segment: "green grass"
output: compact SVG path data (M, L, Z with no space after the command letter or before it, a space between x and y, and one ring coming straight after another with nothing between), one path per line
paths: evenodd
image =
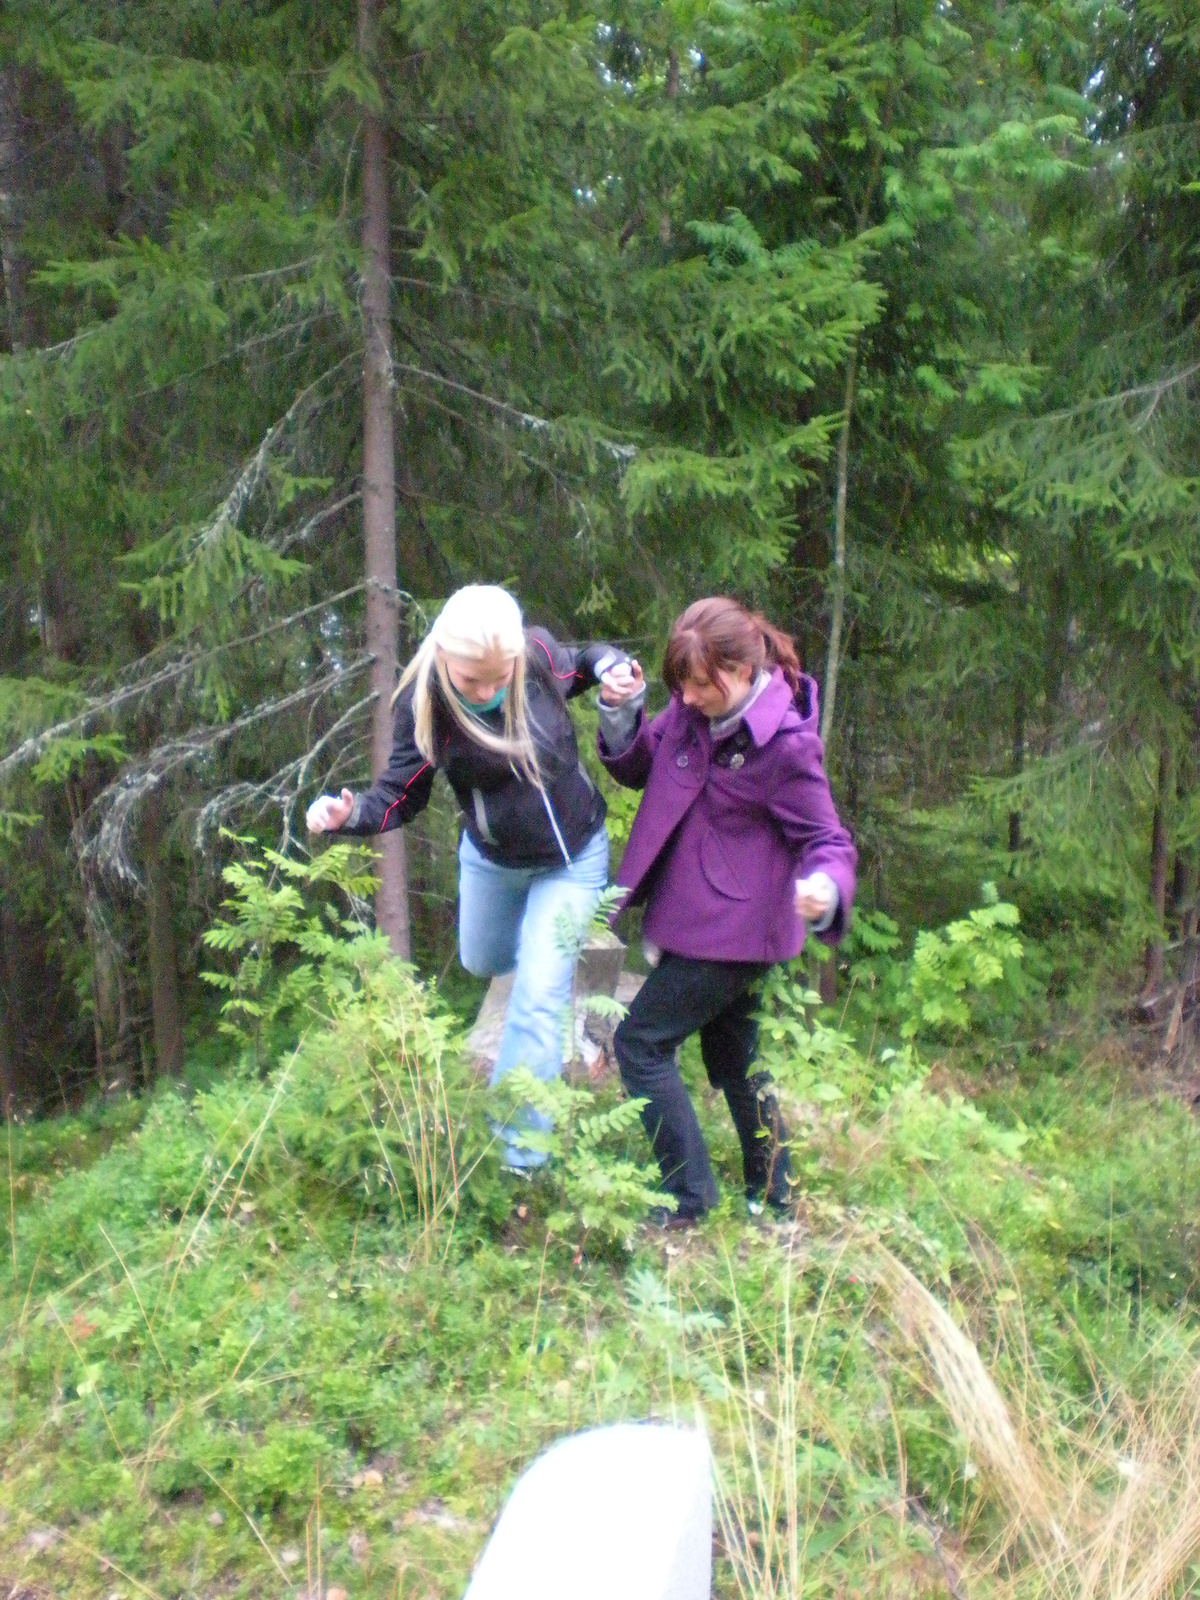
M279 1594L320 1579L353 1595L458 1596L515 1475L553 1437L600 1421L703 1411L726 1463L747 1459L745 1420L733 1399L762 1393L768 1412L802 1357L809 1421L788 1451L803 1463L806 1591L945 1593L945 1564L920 1522L898 1516L902 1488L982 1562L999 1525L965 1470L966 1448L943 1403L887 1343L856 1240L882 1240L939 1294L986 1312L1017 1301L1061 1417L1089 1414L1098 1367L1133 1393L1152 1393L1156 1373L1190 1353L1196 1241L1186 1215L1200 1151L1190 1117L1174 1105L1140 1099L1110 1074L1079 1069L990 1087L977 1104L915 1085L879 1110L816 1112L797 1156L808 1200L792 1233L750 1226L733 1203L686 1240L639 1235L634 1250L576 1260L572 1245L545 1237L550 1189L520 1190L525 1216L464 1206L455 1227L422 1228L313 1159L298 1172L278 1155L239 1166L224 1131L260 1114L265 1091L253 1080L185 1099L165 1088L149 1103L11 1131L15 1240L5 1234L0 1293L0 1575L74 1596ZM704 1109L725 1186L736 1194L736 1152L721 1106ZM720 1594L749 1593L746 1560L734 1550L718 1565Z

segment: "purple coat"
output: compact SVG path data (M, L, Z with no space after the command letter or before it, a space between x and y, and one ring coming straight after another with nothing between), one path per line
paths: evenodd
M601 740L599 756L623 786L645 789L616 882L629 891L625 905L646 904L644 935L664 950L696 958L780 962L799 954L807 932L794 907L794 880L821 869L838 885L839 905L832 924L820 937L834 945L844 933L855 890L857 852L833 805L818 734L817 685L805 676L797 702L778 668L746 714L744 748L729 755L730 739L713 744L707 719L676 696L652 723L641 716L635 740L621 755L610 756Z

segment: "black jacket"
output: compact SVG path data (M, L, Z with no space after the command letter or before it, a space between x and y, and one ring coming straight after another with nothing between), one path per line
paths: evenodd
M600 673L628 657L610 645L598 644L576 647L561 645L543 628L526 629L527 712L546 793L517 775L507 760L470 739L443 703L438 680L433 677L435 762L431 763L418 751L414 736L413 685L408 686L396 701L393 750L387 769L371 787L358 795L343 834L372 835L406 824L428 804L436 766L445 772L463 812L465 830L482 854L506 867L554 867L575 856L604 823L605 802L580 762L575 730L563 703L598 683ZM503 732L504 712L502 707L483 718L498 732Z

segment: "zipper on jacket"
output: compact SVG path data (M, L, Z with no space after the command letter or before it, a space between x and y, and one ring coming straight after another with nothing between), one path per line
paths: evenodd
M488 823L484 798L482 792L478 787L472 790L474 814L477 828L484 841L495 846L496 840L492 834Z
M551 826L568 869L573 864L559 828L549 797L546 791L543 787L540 791Z
M481 789L473 788L472 793L475 822L480 835L486 843L493 845L497 843L489 827L484 799ZM548 796L544 788L539 791L558 846L568 868L573 865L572 858L566 846Z

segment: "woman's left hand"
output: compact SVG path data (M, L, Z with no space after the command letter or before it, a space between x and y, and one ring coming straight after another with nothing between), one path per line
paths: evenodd
M795 907L798 916L808 923L818 923L831 912L837 901L837 889L827 874L819 872L795 881Z
M644 678L640 664L636 661L618 663L601 677L601 688L600 697L608 705L618 705L633 698L641 692L644 686Z

